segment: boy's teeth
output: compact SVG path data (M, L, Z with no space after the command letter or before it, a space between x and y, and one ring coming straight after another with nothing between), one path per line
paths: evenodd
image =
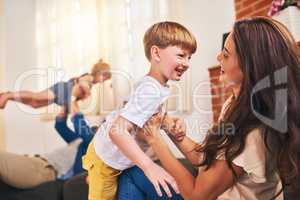
M180 73L184 70L177 69L175 70Z

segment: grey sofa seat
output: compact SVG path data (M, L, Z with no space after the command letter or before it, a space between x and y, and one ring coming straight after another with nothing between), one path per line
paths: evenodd
M87 200L88 187L85 181L86 174L82 174L74 177L67 181L60 181L58 180L45 183L31 189L19 189L9 186L4 183L0 181L0 200Z

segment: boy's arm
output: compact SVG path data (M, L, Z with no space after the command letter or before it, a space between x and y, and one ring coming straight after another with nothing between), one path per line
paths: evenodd
M164 169L160 167L156 164L143 152L134 139L130 134L134 127L132 123L126 119L122 117L118 117L118 118L113 124L110 130L109 135L111 139L129 159L144 171L145 174L154 186L159 196L163 195L160 190L160 186L162 186L166 193L171 197L171 193L168 187L167 183L170 184L175 191L178 192L178 188L175 181Z

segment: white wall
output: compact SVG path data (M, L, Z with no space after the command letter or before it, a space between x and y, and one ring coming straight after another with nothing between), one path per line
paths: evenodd
M4 67L5 81L5 90L14 90L18 79L23 72L33 69L36 65L35 32L35 0L4 0L4 9L5 31L6 38L5 41L5 63ZM22 153L42 153L50 150L55 147L64 144L57 136L53 127L53 122L45 123L41 121L39 116L26 113L15 104L10 102L4 111L4 122L6 129L6 150L11 152ZM24 81L22 85L22 89L35 90L37 89L37 79L33 78Z
M0 91L2 91L4 87L4 72L3 74L4 60L5 57L4 52L5 54L4 45L5 38L4 33L4 17L2 13L3 13L3 0L0 0ZM4 133L5 129L4 124L3 113L4 112L0 111L0 150L6 149L5 148L5 137Z
M194 34L198 43L198 48L196 54L192 56L191 63L191 69L190 67L187 77L192 79L191 84L192 90L198 97L194 96L194 110L193 114L187 117L190 129L191 136L197 139L202 139L212 121L211 102L208 68L218 64L216 57L221 50L222 38L222 34L230 31L235 19L234 2L233 0L219 1L221 0L190 0L186 1L178 0L174 0L172 5L173 19L181 23L190 29ZM198 128L201 128L200 132Z
M198 101L198 107L190 116L185 116L190 126L190 133L193 138L200 140L211 124L212 118L210 96L209 80L207 68L217 64L216 57L221 47L222 33L230 31L234 18L234 4L233 0L222 1L218 0L172 0L171 10L172 16L172 20L180 22L191 30L195 35L199 44L197 52L192 59L190 72L185 76L191 81L189 86L194 90L199 85L198 94L203 95ZM5 65L5 75L6 79L5 84L6 89L13 90L17 79L22 72L32 69L36 63L35 34L35 0L4 0L4 10L6 35L5 46L6 50ZM14 103L9 103L4 112L6 132L6 145L8 151L20 153L41 153L49 151L63 144L62 140L57 136L53 127L53 122L41 122L39 116L29 114L24 112ZM22 87L24 89L37 89L37 80L26 81Z

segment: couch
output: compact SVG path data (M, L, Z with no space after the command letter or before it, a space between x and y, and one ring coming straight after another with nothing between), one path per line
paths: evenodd
M78 175L66 181L61 181L57 180L42 184L34 188L30 189L26 189L24 190L15 188L7 185L0 180L0 200L87 200L88 192L88 186L86 183L86 173ZM196 170L184 159L179 159L181 163L183 163L195 176Z
M23 190L14 188L7 185L0 180L0 200L87 200L88 192L88 186L86 183L86 173L78 175L66 181L59 181L59 180L48 182L34 188L30 189ZM300 192L292 193L287 190L285 192L285 200L300 200ZM185 165L189 171L191 171L194 176L197 172L185 159L180 159L181 163Z
M86 178L86 174L82 174L74 177L69 180L65 181L60 181L58 180L45 183L31 189L24 189L24 190L11 187L0 181L0 199L3 200L87 200L88 191L88 187L85 180Z

